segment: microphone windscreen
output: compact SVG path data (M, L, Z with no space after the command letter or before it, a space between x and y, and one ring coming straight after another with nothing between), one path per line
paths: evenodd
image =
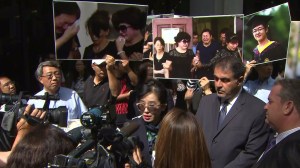
M138 126L140 125L134 122L130 122L132 123L127 124L123 127L120 130L117 134L116 139L114 140L118 141L121 140L125 137L127 137L134 133L140 126Z

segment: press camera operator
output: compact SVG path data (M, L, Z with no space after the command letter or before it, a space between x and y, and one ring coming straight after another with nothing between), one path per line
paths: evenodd
M0 92L1 94L14 95L16 94L16 89L15 82L13 81L9 78L5 76L0 76ZM1 104L0 102L1 107L0 111L6 111L7 107L6 108L6 104ZM2 114L1 116L1 121L2 119Z
M38 66L35 73L36 79L44 86L43 90L42 90L36 94L36 96L45 94L46 91L50 95L55 95L59 96L60 100L51 100L49 104L49 108L57 108L63 106L67 107L68 113L68 119L78 119L81 115L83 113L87 111L86 107L77 93L73 90L68 88L62 87L61 88L62 72L60 66L57 61L44 61L46 62L41 62ZM34 104L36 108L43 108L44 104L45 104L45 100L36 100L30 99L27 104Z
M30 126L24 117L22 118L21 118L17 124L17 130L18 130L16 138L13 144L12 150L4 152L0 152L0 167L6 166L7 160L9 156L12 152L16 146L22 139L33 127L34 126ZM33 116L38 118L43 119L45 115L45 113L38 109L34 109L31 113L31 105L27 105L23 114L24 116L27 115ZM30 151L29 153L31 153Z

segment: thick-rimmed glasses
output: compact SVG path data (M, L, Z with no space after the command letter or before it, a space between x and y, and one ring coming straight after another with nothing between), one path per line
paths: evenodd
M265 29L264 27L260 27L256 29L253 29L252 32L253 34L257 32L259 32Z
M40 77L46 77L48 79L52 79L54 75L56 78L60 78L61 77L61 73L58 71L53 72L52 73L50 72L45 74L47 75L43 75Z
M160 104L152 103L147 104L142 102L138 103L136 103L137 108L142 112L144 112L146 108L151 112L152 112L158 109L161 105Z

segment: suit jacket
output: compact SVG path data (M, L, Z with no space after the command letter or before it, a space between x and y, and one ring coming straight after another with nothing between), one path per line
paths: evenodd
M268 138L268 128L266 122L265 124L264 102L242 90L239 96L226 116L218 131L217 129L220 106L220 102L217 93L202 97L196 116L197 120L203 129L212 164L212 168L247 168L253 165L264 150L266 146Z
M300 131L296 131L285 138L277 144L264 155L253 167L254 168L299 168L300 166Z

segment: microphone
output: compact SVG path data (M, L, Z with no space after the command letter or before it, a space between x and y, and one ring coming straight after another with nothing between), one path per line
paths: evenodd
M82 126L74 128L67 132L68 137L74 142L74 143L79 144L80 142L83 138L82 133L82 129L85 127Z
M120 129L120 130L116 135L114 139L114 142L121 142L125 136L126 137L127 137L134 133L139 127L139 124L138 124L134 122L129 122L131 123L126 123L125 126Z
M77 158L79 157L87 151L91 149L91 148L95 146L96 142L94 139L87 139L89 140L85 140L87 141L85 142L69 153L68 156L72 157L73 158Z

